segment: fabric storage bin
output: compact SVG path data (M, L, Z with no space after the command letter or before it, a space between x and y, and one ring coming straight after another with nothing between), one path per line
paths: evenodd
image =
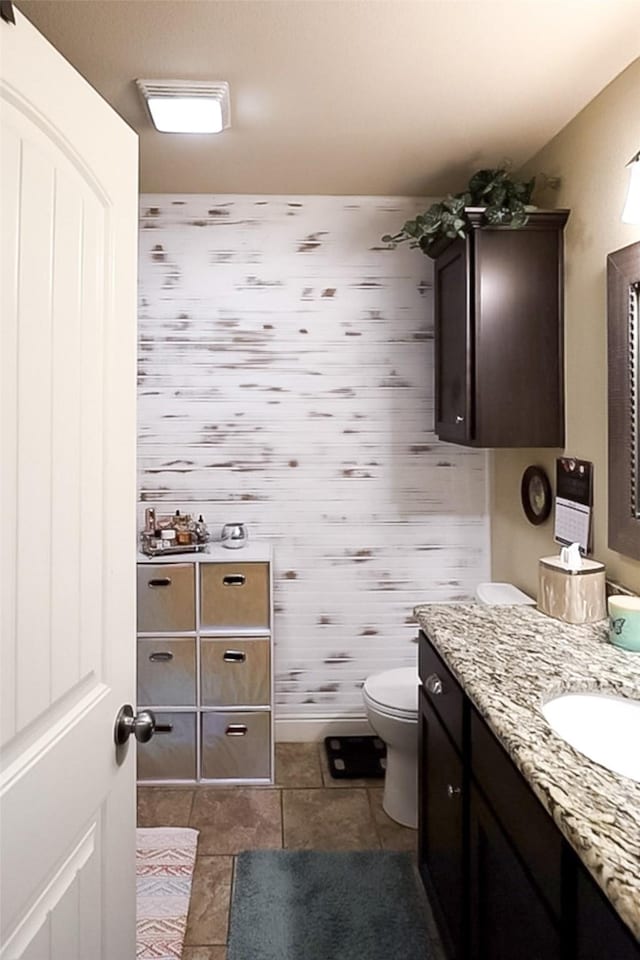
M250 630L268 630L270 622L269 581L269 564L259 562L200 564L201 590L200 605L201 609L200 622L201 630L229 633L235 629Z
M196 638L164 638L137 639L137 706L188 706L196 704Z
M137 772L138 780L180 780L191 781L196 779L196 713L183 712L154 712L156 717L156 728L152 738L149 742L137 745Z
M236 712L225 712L211 711L202 713L202 766L201 775L203 779L267 779L271 777L270 711Z
M270 643L268 639L241 639L232 637L223 639L201 638L201 701L203 706L269 706L271 694L270 669Z
M195 630L195 576L193 564L166 564L138 564L137 571L138 623L137 629L139 633L163 633Z

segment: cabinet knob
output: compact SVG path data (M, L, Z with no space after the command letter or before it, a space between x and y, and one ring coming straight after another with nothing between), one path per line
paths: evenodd
M451 784L447 784L447 796L450 800L457 796L461 795L461 787L455 787Z
M441 678L435 672L427 677L425 684L427 691L433 695L441 695L443 692L443 684Z
M464 417L459 415L457 415L455 419L456 424L460 424L464 422Z

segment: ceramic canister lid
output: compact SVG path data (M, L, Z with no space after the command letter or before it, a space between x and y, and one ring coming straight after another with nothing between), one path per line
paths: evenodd
M416 667L407 667L390 670L371 676L365 681L364 690L370 698L383 706L393 709L411 712L417 712L418 706L418 675Z

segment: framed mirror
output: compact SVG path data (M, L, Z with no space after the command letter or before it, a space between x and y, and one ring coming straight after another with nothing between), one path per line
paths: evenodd
M640 380L640 242L637 242L610 254L607 260L608 389L608 544L609 548L634 559L640 559L640 404L639 400Z

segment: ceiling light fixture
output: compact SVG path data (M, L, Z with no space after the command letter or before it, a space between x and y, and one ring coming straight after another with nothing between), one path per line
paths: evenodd
M627 196L625 206L621 218L623 222L631 224L640 224L640 151L632 157L627 165L630 169L630 177Z
M172 80L145 80L138 79L136 83L147 105L152 122L159 132L174 133L218 133L230 126L229 84L224 81L217 82Z

